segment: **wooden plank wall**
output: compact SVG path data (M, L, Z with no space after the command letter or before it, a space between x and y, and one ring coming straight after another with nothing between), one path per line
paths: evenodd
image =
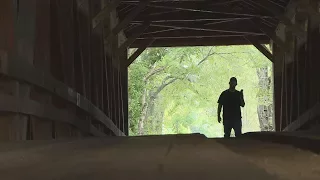
M275 97L275 115L276 131L292 131L304 129L312 129L313 126L320 124L319 118L320 112L319 104L320 92L320 86L319 82L320 72L320 55L319 46L320 40L319 17L305 13L301 14L297 13L294 22L304 29L307 36L305 40L299 38L291 35L291 40L289 36L291 34L287 31L285 40L287 44L293 43L292 55L285 52L280 48L275 45L273 50L275 61L274 67Z
M127 92L127 71L122 71L113 63L115 55L110 54L116 46L105 46L103 38L108 27L102 24L94 29L91 28L91 19L102 9L101 0L36 0L24 1L4 0L0 4L0 110L0 140L24 140L74 138L90 136L119 135L127 135L128 121L127 110L128 99ZM113 40L118 42L118 36Z

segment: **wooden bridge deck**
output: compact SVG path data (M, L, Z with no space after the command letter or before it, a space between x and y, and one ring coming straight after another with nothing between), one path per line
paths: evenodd
M233 179L250 180L274 180L278 179L299 180L320 179L320 157L313 152L296 148L292 146L253 140L250 136L236 139L208 139L200 135L170 135L166 136L132 137L119 137L93 138L78 140L50 141L35 141L0 144L0 178L7 180L26 180L49 179L70 180L74 179L81 180L89 179L93 180L118 179L176 179L200 179L205 180L210 179L229 180Z

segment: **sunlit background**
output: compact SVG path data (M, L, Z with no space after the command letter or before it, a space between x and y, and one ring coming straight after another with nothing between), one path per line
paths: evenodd
M129 131L131 136L140 135L170 134L185 133L200 133L210 137L223 137L223 126L217 122L217 101L220 94L228 88L229 78L235 76L238 80L237 90L243 89L246 105L242 110L243 128L243 132L260 131L273 131L273 110L272 63L253 46L219 46L217 47L194 47L172 48L148 48L129 68ZM131 49L129 53L133 53L135 49Z

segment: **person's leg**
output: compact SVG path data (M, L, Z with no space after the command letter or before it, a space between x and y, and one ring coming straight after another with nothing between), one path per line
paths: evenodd
M229 123L228 121L223 123L224 125L224 136L225 138L229 138L231 133L232 126L231 126L230 122Z
M242 133L242 121L241 120L237 120L239 121L235 121L233 124L233 127L235 134L236 137L239 137Z

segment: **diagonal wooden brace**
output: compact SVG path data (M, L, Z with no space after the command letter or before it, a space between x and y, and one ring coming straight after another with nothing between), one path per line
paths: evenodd
M156 39L150 39L148 40L139 48L130 56L127 62L127 67L131 65L134 61L137 58L141 55L144 50L152 44L155 40Z
M272 62L274 62L273 60L273 56L270 51L266 49L266 47L260 44L254 37L250 36L245 36L246 39L251 43L263 54Z

